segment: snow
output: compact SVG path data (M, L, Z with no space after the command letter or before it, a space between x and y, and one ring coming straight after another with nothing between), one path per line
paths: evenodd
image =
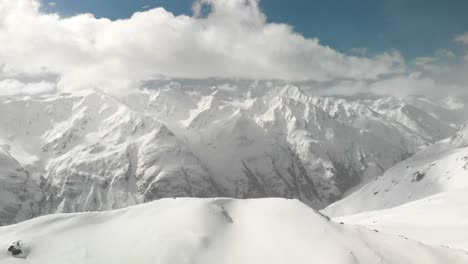
M468 263L467 217L468 211L468 125L461 125L467 111L462 99L447 98L436 101L421 97L400 98L363 96L349 97L311 95L292 85L252 84L242 87L213 81L214 85L193 87L172 83L155 89L135 92L124 97L116 97L98 91L72 95L66 94L0 100L0 113L9 113L0 120L0 225L12 225L0 227L0 263L81 263L171 263L218 263L341 263ZM19 239L25 250L24 259L14 258L5 250ZM283 198L237 200L214 197L253 198L279 197ZM323 213L332 217L332 221L316 210L324 208ZM198 197L203 199L174 197Z
M355 215L351 215L334 218L335 221L340 221L350 224L358 224L373 229L377 229L382 232L391 234L402 235L428 244L441 245L468 251L468 240L466 235L468 232L468 206L468 188L441 193L395 207L388 209L360 213Z
M468 250L468 241L466 237L468 230L468 173L468 152L466 136L468 131L467 126L461 126L458 132L453 136L428 147L412 157L389 169L382 175L359 190L344 199L333 204L321 211L325 214L331 216L336 221L363 226L383 232L403 236L429 244L437 245L464 250Z
M38 188L34 183L30 176L27 172L10 154L5 148L0 146L0 225L4 225L13 222L25 220L37 215L39 208L33 203L43 198Z
M224 264L250 263L254 264L315 263L343 264L406 263L467 263L468 256L466 252L435 246L429 246L397 236L389 235L359 227L344 225L330 221L319 213L296 200L274 199L242 200L224 199L164 199L154 202L113 211L96 213L58 214L38 218L10 226L0 228L0 248L7 248L11 243L19 239L29 246L29 255L24 259L15 259L5 250L0 252L0 263L22 263L49 264L78 263L82 264L97 263L140 263L181 264L185 263Z
M468 132L466 126L463 126L453 137L436 143L425 149L408 159L400 163L389 169L382 175L344 199L333 204L324 209L324 213L331 216L340 216L354 214L365 211L371 211L390 208L443 192L447 192L465 188L468 188L468 148L465 143Z
M341 198L440 137L451 136L452 127L420 110L413 111L403 119L398 118L402 108L416 107L401 99L321 97L307 94L296 86L280 84L217 83L213 80L213 86L195 86L171 83L149 90L137 91L124 97L111 96L100 91L8 99L0 99L0 113L10 113L0 120L0 143L29 175L28 186L44 196L39 199L22 196L23 201L9 201L15 209L20 204L32 203L34 210L0 220L3 223L11 223L35 216L53 213L110 210L168 197L223 197L246 198L274 197L297 198L318 210ZM417 120L430 120L425 126L418 125Z
M384 97L373 102L371 107L376 111L390 119L391 119L418 133L418 135L423 137L432 142L444 139L450 136L457 131L442 119L437 119L436 117L432 116L425 111L400 99L388 97Z

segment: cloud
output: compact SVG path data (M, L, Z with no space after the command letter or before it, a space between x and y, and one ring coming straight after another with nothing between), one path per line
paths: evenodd
M405 74L393 76L375 81L358 81L348 80L335 82L324 86L316 85L304 85L304 89L309 89L318 95L351 95L360 94L389 95L399 97L405 97L411 95L422 95L430 97L445 97L450 94L451 95L466 93L464 88L465 87L449 83L442 83L437 81L432 78L423 76L420 72L416 72L409 74Z
M434 52L433 56L419 57L414 59L413 62L415 65L421 69L426 70L432 71L436 69L441 69L443 65L440 65L445 63L449 60L455 59L456 57L454 53L451 50L447 49L438 49Z
M38 82L26 83L21 82L15 79L4 79L0 81L0 97L8 97L18 95L34 95L50 93L56 92L55 86L53 83L42 81Z
M464 68L463 62L460 64L456 59L457 57L454 52L448 49L438 49L434 51L432 56L419 57L412 60L412 64L416 72L419 72L426 77L430 77L436 80L442 80L446 81L454 77L454 73L460 73L460 69Z
M427 67L429 65L433 65L436 61L437 63L437 58L433 57L419 57L414 59L414 62L416 66L423 68Z
M55 7L57 4L54 2L50 2L49 1L48 6Z
M269 23L266 16L259 7L259 0L196 0L193 6L194 16L176 16L160 7L135 13L131 18L118 20L97 19L91 13L67 17L42 12L39 0L0 0L0 95L33 94L44 92L63 91L67 92L88 89L98 89L113 93L126 93L154 80L176 78L204 80L209 78L232 79L275 80L311 83L327 91L346 94L364 92L393 94L438 93L430 90L461 91L460 87L467 83L466 76L467 64L447 66L446 62L454 59L455 54L447 49L437 50L432 56L417 58L408 66L400 52L392 51L369 57L364 47L349 51L359 56L346 55L320 43L318 38L306 38L296 32L287 24ZM452 75L445 74L455 68ZM456 40L463 42L461 36Z
M459 35L455 37L455 41L461 43L465 45L468 45L468 32L464 32L466 33Z
M446 49L440 49L436 50L435 53L434 53L436 57L441 58L454 59L456 57L452 50Z
M137 87L144 81L161 78L212 78L278 79L294 81L303 80L326 81L340 79L363 80L376 80L383 76L404 73L406 63L398 52L384 53L371 58L348 56L321 44L318 39L305 37L295 32L289 25L268 23L265 14L260 10L258 0L200 0L195 2L194 9L202 5L211 5L210 13L206 16L176 16L162 8L158 8L136 13L130 18L121 20L98 19L89 13L70 17L43 13L39 2L34 0L2 0L0 4L0 64L9 75L27 74L31 75L54 74L59 76L57 84L58 89L67 91L94 88L119 92L126 91L131 87Z

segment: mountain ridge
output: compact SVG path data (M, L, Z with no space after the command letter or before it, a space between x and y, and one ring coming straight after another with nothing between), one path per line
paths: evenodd
M417 131L373 109L372 102L309 95L299 88L292 85L243 89L224 85L212 87L193 88L170 84L157 89L141 91L122 97L116 97L97 91L76 95L57 95L46 97L28 97L0 100L0 111L14 114L0 121L0 144L9 148L11 153L29 173L45 198L34 203L43 211L31 213L32 216L51 213L114 209L166 197L192 196L197 197L224 196L238 198L282 197L297 198L315 208L321 209L343 196L350 188L368 181L391 166L432 142L424 134L435 132L434 138L440 137L440 132L449 134L449 130L427 130Z

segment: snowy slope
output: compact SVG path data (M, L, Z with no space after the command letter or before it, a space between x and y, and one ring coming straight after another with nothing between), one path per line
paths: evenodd
M11 203L11 207L17 208L21 201L28 201L41 210L28 215L114 209L167 197L215 197L220 196L240 198L275 197L297 198L315 208L322 208L342 197L351 188L367 181L433 141L424 134L372 109L372 102L312 96L291 85L241 86L226 84L210 87L192 87L171 83L151 90L141 91L118 98L98 91L72 95L64 94L41 97L26 97L0 100L0 113L5 113L0 121L0 144L8 149L9 154L29 176L32 194L38 189L43 196L39 199L22 196ZM23 218L14 214L0 221L9 224ZM436 131L441 122L431 122L425 131ZM14 182L12 188L20 188L21 182Z
M443 245L468 251L468 240L466 239L468 232L468 198L468 188L461 189L445 192L404 204L393 208L367 212L334 218L334 220L344 222L347 224L357 224L386 233L392 234L401 235L426 243L436 245Z
M29 253L25 259L14 259L5 251L0 251L0 263L20 263L49 264L78 263L82 264L95 263L158 263L165 264L200 263L207 264L214 263L239 264L311 263L311 262L332 264L417 263L433 264L446 263L467 263L468 256L466 252L439 247L427 246L415 241L396 236L378 233L368 229L343 225L331 221L298 201L278 199L251 200L209 199L164 199L156 202L103 213L86 213L46 216L14 225L0 228L0 247L8 249L9 242L21 239L21 243Z
M404 236L431 244L467 250L468 244L465 238L468 231L467 219L468 215L468 127L465 125L459 129L455 136L437 143L429 147L407 160L386 171L383 175L343 200L329 206L323 212L331 216L337 216L334 220L352 224L356 224L379 230L383 232Z
M460 189L468 187L468 126L462 126L456 135L450 138L439 142L427 148L408 159L387 170L384 174L351 195L340 201L329 206L324 211L327 215L336 216L354 214L359 212L377 210L394 207L400 205L442 192L446 192Z

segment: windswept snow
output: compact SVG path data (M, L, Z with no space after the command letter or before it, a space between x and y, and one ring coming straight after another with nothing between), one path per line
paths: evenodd
M390 264L413 264L468 263L468 256L466 252L435 246L428 246L399 236L389 235L363 228L339 224L331 221L317 212L296 200L272 199L248 200L214 199L163 199L158 201L115 211L96 213L60 214L42 217L14 225L0 228L0 248L5 248L0 254L0 263L19 263L52 264L77 263L83 264L106 263L118 264L137 263L181 264L186 263L215 264L282 264L286 263L369 264L381 263ZM13 242L18 240L27 245L29 252L25 259L15 259L5 250Z

